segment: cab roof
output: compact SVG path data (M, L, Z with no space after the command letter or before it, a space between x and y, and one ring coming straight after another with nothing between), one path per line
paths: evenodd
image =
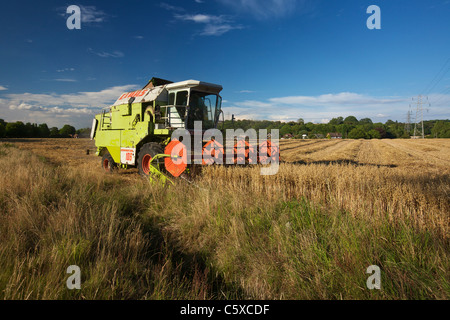
M184 80L186 81L177 82L165 85L166 89L171 90L185 88L191 88L198 87L199 89L200 90L209 92L218 93L222 90L222 86L217 84L210 83L196 80Z

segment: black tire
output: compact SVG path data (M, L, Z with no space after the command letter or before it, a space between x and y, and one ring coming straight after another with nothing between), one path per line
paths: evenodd
M138 154L138 158L137 165L140 175L146 177L150 176L149 165L155 166L159 166L160 170L164 168L164 159L162 158L155 160L150 164L149 162L154 156L158 154L162 154L164 151L163 147L159 144L154 142L150 142L143 145L140 150Z
M108 151L105 153L102 158L102 167L106 173L112 173L116 171L117 169L117 165Z

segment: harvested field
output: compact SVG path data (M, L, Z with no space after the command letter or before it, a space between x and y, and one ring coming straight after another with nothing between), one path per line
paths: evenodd
M209 166L190 184L181 179L170 188L149 184L133 170L108 175L100 170L100 159L94 155L95 148L89 139L2 139L0 143L0 164L11 169L0 176L0 240L0 298L5 299L329 299L448 299L450 295L450 139L412 140L280 140L282 162L276 175L262 177L259 166ZM67 289L65 268L72 264L79 265L83 272L82 289L75 292ZM381 268L381 290L366 289L366 268L375 264Z

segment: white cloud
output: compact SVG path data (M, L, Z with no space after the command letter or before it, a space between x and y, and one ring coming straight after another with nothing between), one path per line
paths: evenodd
M76 79L64 78L57 78L59 79L54 79L54 81L63 82L77 82L77 80Z
M253 100L245 100L247 101L238 102L235 104L239 107L248 108L255 108L253 107L260 108L269 108L273 106L273 104L259 101Z
M206 36L219 36L229 31L236 29L242 29L243 27L234 23L229 17L222 15L216 16L218 15L198 14L175 14L174 17L179 20L185 21L189 21L204 25L203 30L198 34Z
M243 27L237 26L233 26L229 24L209 24L204 27L204 28L200 35L209 36L219 36L229 31L236 29L240 29Z
M240 90L239 93L253 93L256 91L246 90Z
M83 28L83 25L91 25L104 22L105 21L111 16L94 6L88 6L78 5L80 9L81 25ZM66 12L67 8L68 7L61 7L59 8L58 9L59 15L66 18L72 14Z
M294 121L301 117L307 121L322 123L334 117L354 115L359 119L367 117L375 119L378 121L387 120L388 116L400 121L403 121L409 106L409 98L395 97L375 97L362 94L347 92L333 94L326 94L315 96L291 96L271 98L264 101L250 100L226 103L223 108L226 113L235 114L236 119L272 120L283 121ZM435 109L436 113L442 115L444 110Z
M449 89L446 89L445 91L439 94L429 94L428 97L428 101L431 105L432 107L435 106L445 106L450 107L450 93ZM449 92L447 93L443 93L445 92Z
M61 72L75 71L75 69L73 68L64 68L62 69L58 69L55 71L60 73Z
M107 52L101 51L103 52L97 52L92 49L93 48L88 48L88 50L87 51L100 57L105 58L120 58L124 57L124 53L120 51Z
M46 123L51 126L55 126L60 127L67 123L71 124L78 128L90 126L92 117L96 114L103 108L111 105L122 93L137 89L141 86L135 85L125 85L123 86L116 86L93 92L81 92L70 94L35 94L31 93L11 94L4 95L4 99L0 99L0 108L2 111L2 117L7 121L19 121L37 123Z
M363 95L349 92L343 92L336 94L326 94L318 96L291 96L278 98L274 98L270 99L271 102L285 104L292 104L307 105L314 106L327 104L328 105L336 105L347 104L351 105L372 104L389 104L401 102L406 101L403 99L387 99L375 98L368 96Z
M81 17L81 22L89 24L90 23L98 23L103 22L107 19L108 15L103 11L98 9L94 6L84 6L80 5Z
M174 16L178 19L187 20L193 21L199 23L210 23L214 22L218 23L223 22L223 18L219 17L221 16L217 16L201 14L191 15L187 14L185 15L176 15Z
M197 35L208 36L219 36L224 34L232 30L239 29L243 29L242 25L236 24L230 17L223 15L215 15L196 13L198 14L188 14L184 8L171 5L163 2L159 6L173 13L176 20L192 22L203 25L202 31L198 32ZM194 1L200 4L205 1L199 0Z
M0 85L0 91L5 91L9 89L5 87Z
M180 12L185 11L184 8L171 5L168 4L163 2L163 3L160 4L160 7L169 11L173 11Z
M236 11L252 15L259 19L270 19L283 17L288 15L292 13L298 4L303 4L306 0L218 0L219 2L236 10Z
M29 110L33 108L33 106L25 103L21 103L21 104L17 106L15 105L10 105L9 108L11 110Z

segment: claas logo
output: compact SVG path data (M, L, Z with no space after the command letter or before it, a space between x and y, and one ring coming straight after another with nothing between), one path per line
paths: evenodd
M118 100L120 100L133 97L141 97L145 95L149 90L150 89L142 89L144 90L140 90L132 92L125 93L120 96Z

